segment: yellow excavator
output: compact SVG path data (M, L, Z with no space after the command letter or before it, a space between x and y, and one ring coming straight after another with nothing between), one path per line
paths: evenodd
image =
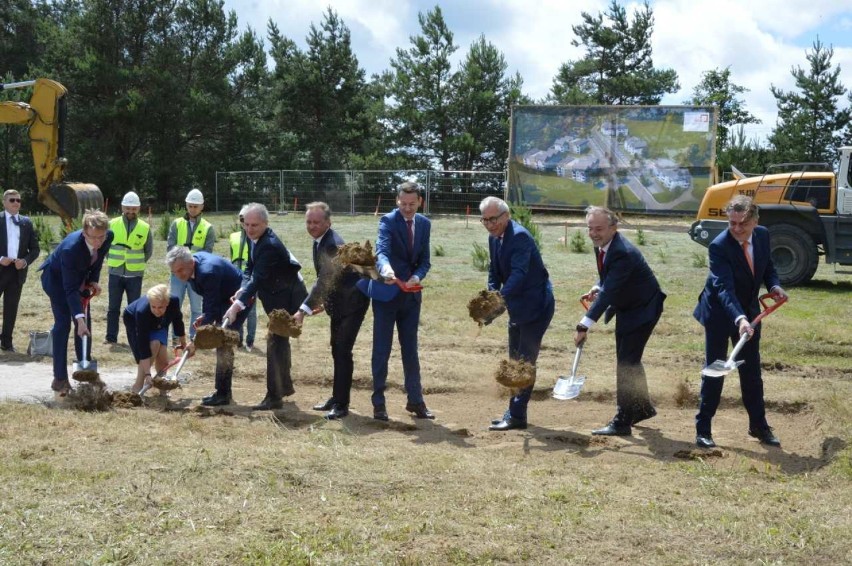
M67 89L56 81L42 78L37 80L0 84L0 91L33 87L30 102L0 101L0 124L24 125L28 128L38 187L37 197L39 202L58 214L67 225L87 209L102 209L104 202L100 189L94 184L65 182L64 177L68 162L64 155L64 127L66 115L66 101Z

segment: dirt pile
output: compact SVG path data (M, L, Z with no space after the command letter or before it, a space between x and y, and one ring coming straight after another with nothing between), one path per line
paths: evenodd
M214 349L226 346L236 346L239 342L239 335L237 331L222 328L216 325L204 325L197 329L194 341L196 348L203 349Z
M268 328L270 332L279 336L294 338L300 336L302 329L285 309L276 309L268 314L269 319Z
M522 389L531 386L535 383L536 375L536 370L535 366L522 360L504 359L500 361L495 377L497 382L507 387L515 389Z
M112 392L112 408L132 408L142 406L143 403L142 398L139 394L128 391L126 392Z
M468 302L468 308L470 317L481 326L489 324L506 310L506 306L502 297L498 291L482 290Z
M88 383L84 383L79 386L68 394L66 398L67 405L71 408L81 411L90 412L100 412L107 411L113 406L113 394L106 389L106 385L99 380Z

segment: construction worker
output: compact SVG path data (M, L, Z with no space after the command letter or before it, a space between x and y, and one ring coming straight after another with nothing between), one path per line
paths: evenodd
M128 305L140 298L144 273L147 262L153 253L153 240L149 224L138 218L141 206L140 198L135 192L131 191L125 194L121 202L122 215L111 220L108 228L115 234L107 259L109 277L108 288L108 302L106 334L104 344L117 345L122 298L126 293Z
M230 250L230 258L233 264L244 273L249 257L249 243L247 239L244 224L244 213L247 207L245 205L239 213L239 221L241 229L230 234L229 238ZM246 321L245 337L242 324L239 329L240 343L240 347L244 347L247 352L252 352L256 334L257 320L256 302L253 302L249 308Z
M204 198L202 192L198 189L193 189L188 192L185 201L187 212L183 217L175 219L170 226L167 241L167 251L171 251L175 246L182 246L188 248L191 252L204 251L212 253L216 238L213 226L205 219L201 218L204 206ZM190 321L195 321L202 313L202 297L193 290L188 283L172 275L170 281L170 294L177 296L182 307L184 296L188 293L190 304ZM195 337L195 329L191 324L189 328L190 340ZM173 332L172 339L173 343L177 340Z

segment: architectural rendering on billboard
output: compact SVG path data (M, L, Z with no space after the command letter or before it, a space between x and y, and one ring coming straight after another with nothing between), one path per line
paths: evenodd
M513 108L509 162L508 189L510 200L533 208L554 209L577 209L592 205L606 206L614 210L695 212L706 188L711 184L715 158L716 111L713 107L681 106L518 106Z

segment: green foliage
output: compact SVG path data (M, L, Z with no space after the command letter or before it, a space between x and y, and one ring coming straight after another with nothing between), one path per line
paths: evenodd
M490 256L489 251L486 247L476 242L473 242L472 261L473 267L479 271L486 272L489 268Z
M60 240L64 239L67 235L82 228L82 224L80 218L74 218L69 221L60 225L59 232Z
M696 268L707 268L707 253L703 251L693 251L691 255L692 257L692 266Z
M173 217L178 218L184 216L186 212L185 204L181 203L177 203L173 205L171 213Z
M636 229L636 241L638 245L642 246L646 245L647 242L646 235L643 229L641 227Z
M51 251L52 246L56 241L56 235L53 229L42 214L31 217L33 225L41 250L46 253Z
M686 101L687 104L698 105L716 105L718 109L718 119L716 143L717 155L729 146L730 139L729 130L736 125L742 126L746 124L760 124L760 120L745 109L745 103L737 96L750 90L732 82L730 76L730 66L723 69L715 69L703 72L699 84L694 87L692 98Z
M656 249L656 254L660 263L664 264L668 263L669 256L669 252L667 243L663 242L663 244Z
M436 244L434 247L434 256L438 257L442 257L446 255L446 252L444 246L440 244Z
M569 241L569 248L572 253L586 253L587 249L587 239L583 233L579 229L572 234L572 235Z
M172 222L172 217L169 212L164 212L160 217L156 229L156 235L160 240L167 241L168 237L169 230Z
M521 204L512 204L510 208L512 219L519 223L530 232L539 250L541 249L541 232L539 228L533 221L531 209Z

